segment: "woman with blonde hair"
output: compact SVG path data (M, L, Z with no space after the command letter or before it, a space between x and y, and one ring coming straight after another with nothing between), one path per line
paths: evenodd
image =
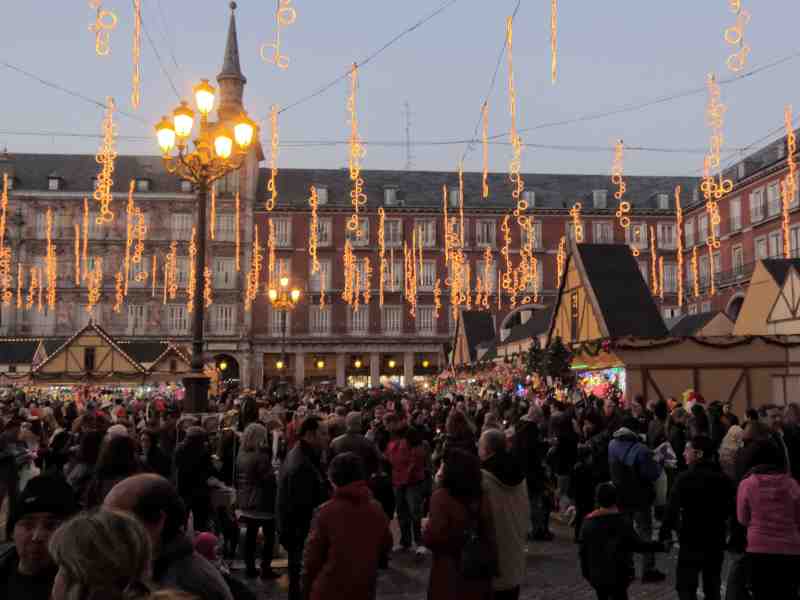
M146 582L149 578L152 554L149 538L144 528L134 517L122 512L104 510L91 513L82 513L62 525L53 535L49 544L49 551L59 569L53 585L52 600L102 600L134 599L148 596L151 590Z

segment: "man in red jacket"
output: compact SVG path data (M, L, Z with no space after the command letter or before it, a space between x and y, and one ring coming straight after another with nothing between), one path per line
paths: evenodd
M381 506L373 499L366 481L361 457L351 452L344 452L336 456L331 462L328 472L329 478L334 488L333 498L319 507L314 518L304 552L302 584L304 600L322 600L343 598L343 593L350 600L371 600L375 598L377 571L382 558L389 554L392 544L392 537L388 520Z

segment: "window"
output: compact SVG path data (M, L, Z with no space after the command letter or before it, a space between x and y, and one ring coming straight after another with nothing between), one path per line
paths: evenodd
M176 263L176 271L177 285L180 287L186 287L188 281L189 271L189 257L184 257L178 256Z
M235 241L235 215L222 213L217 215L215 238L216 241Z
M315 186L317 193L317 199L318 205L323 205L327 204L328 200L328 190L327 186Z
M461 220L457 218L453 218L451 217L448 221L448 225L453 235L455 235L458 239L462 239L461 226ZM464 245L468 245L468 241L464 235Z
M782 232L780 230L771 232L768 236L769 254L769 258L779 258L783 255L782 248Z
M402 219L386 219L384 225L384 243L386 247L393 247L397 248L402 246L403 238L403 234Z
M239 191L240 178L240 174L238 170L229 173L215 182L217 195L233 195Z
M235 258L230 258L215 257L213 260L213 284L214 288L223 289L230 289L234 288L236 284L235 267Z
M448 203L451 208L458 208L460 201L460 188L457 186L453 187L450 187L448 191Z
M542 223L537 221L533 223L533 234L534 238L533 243L533 249L542 249ZM524 228L521 231L521 247L526 247L528 240L528 230Z
M350 241L352 246L359 247L367 246L369 243L369 222L368 217L360 216L358 222L358 227L357 231L351 231L348 227L346 230L346 239Z
M571 241L575 239L575 226L574 222L570 220L565 222L565 235L567 240ZM579 240L577 240L579 243L584 241L583 237Z
M397 188L393 187L385 187L384 190L384 204L387 206L394 206L398 204Z
M701 287L704 287L708 285L710 278L709 262L709 258L707 254L700 257L699 262L699 282Z
M390 263L388 277L389 284L388 289L393 292L402 292L404 289L404 268L402 260L394 260L394 264Z
M436 246L436 221L432 219L417 219L415 222L415 227L417 230L417 235L422 237L423 247L428 248L432 248Z
M664 263L664 293L675 293L677 290L677 265L674 263Z
M800 227L795 226L790 229L790 252L792 258L796 258L800 256Z
M674 223L662 223L658 223L658 246L662 249L675 249L676 245L676 236L675 238L676 227Z
M45 239L47 233L46 208L40 208L35 214L35 237L39 239ZM90 220L92 215L90 213Z
M187 180L181 180L180 191L184 193L191 193L193 190L193 185L191 181Z
M428 291L434 290L437 272L435 260L423 260L422 270L420 276L419 286L421 290Z
M703 301L701 305L701 311L702 313L706 313L711 312L711 302L709 301Z
M61 186L61 179L58 177L48 177L48 191L58 191Z
M147 306L142 304L127 304L127 335L136 335L146 333L147 321Z
M369 319L369 306L362 306L357 310L348 310L350 324L349 325L349 330L351 334L362 335L368 333Z
M384 306L382 309L382 329L384 333L401 333L402 329L402 307L398 306Z
M175 304L171 305L168 305L168 321L170 334L187 334L189 329L189 321L186 306L182 304Z
M523 190L522 196L524 200L528 203L528 208L534 208L536 205L536 198L535 191L531 190Z
M129 276L129 285L136 287L143 287L147 281L149 270L149 263L146 256L142 256L139 262L134 262L132 258L130 261Z
M628 243L640 249L646 249L648 244L648 232L646 223L640 223L632 223L630 227L626 229L627 238L627 243Z
M696 315L698 311L698 308L696 304L690 304L688 307L688 314L691 315Z
M190 240L193 224L193 215L189 213L172 213L172 239L175 240L186 241Z
M485 246L494 247L496 243L496 222L493 220L477 220L476 225L476 244L479 246Z
M593 209L605 209L607 206L607 190L593 190Z
M329 247L332 243L332 220L329 218L318 218L317 225L317 243L318 247Z
M777 215L781 212L781 197L779 183L776 181L769 184L767 188L767 210L768 218Z
M751 192L749 201L750 203L750 213L751 223L755 223L762 220L764 217L764 205L763 188L760 188Z
M98 213L94 211L90 211L88 217L88 235L89 239L99 239L104 236L104 233L108 231L101 225L97 223ZM81 224L82 222L82 214L81 216Z
M212 306L213 312L213 332L222 335L234 335L236 328L236 317L237 309L236 305L228 304L215 304Z
M94 371L95 367L95 347L84 347L84 371L88 373Z
M664 307L662 311L663 317L666 321L667 320L673 319L680 316L681 312L679 307Z
M714 273L717 277L721 272L722 268L721 259L721 255L720 251L713 252L714 268Z
M689 248L693 247L695 245L694 224L694 219L687 219L684 225L684 232L686 247Z
M331 259L319 259L319 270L315 273L311 273L311 266L309 263L309 273L310 291L315 292L320 292L331 289L331 280L330 276L331 272Z
M698 226L698 243L701 243L708 238L709 234L708 223L708 214L702 214L698 216L697 220Z
M418 333L429 334L434 334L436 329L435 310L433 306L418 306L416 310L416 325Z
M744 162L740 162L737 166L737 177L739 180L744 179L746 174L746 170Z
M767 241L766 237L760 237L755 240L755 251L754 253L756 260L768 258L768 248Z
M740 198L735 198L730 201L729 205L730 211L730 231L733 232L741 230L741 202Z
M741 275L743 272L744 260L744 256L743 249L742 245L737 245L732 248L732 270L735 275Z
M144 193L150 191L150 180L143 178L137 178L135 184L135 188L136 192Z
M277 257L275 264L275 272L276 276L280 277L284 276L291 277L292 272L291 263L291 258L287 257Z
M613 224L607 221L593 222L593 242L599 244L610 244L614 242L613 229Z
M288 218L274 218L270 220L274 224L275 236L275 242L277 247L286 248L291 247L291 220Z
M330 306L321 307L318 305L313 305L309 307L309 333L313 335L325 335L330 333Z
M657 196L658 208L661 210L669 210L670 208L669 195L665 193L658 193Z
M270 335L274 337L279 337L283 335L285 326L285 332L288 336L291 332L291 313L288 311L270 310L270 315L269 321L270 329Z

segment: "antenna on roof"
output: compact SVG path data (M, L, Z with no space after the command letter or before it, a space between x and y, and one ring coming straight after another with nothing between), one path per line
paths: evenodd
M403 114L405 129L404 147L405 149L405 171L411 171L413 164L413 159L411 141L411 132L412 118L409 102L405 100Z

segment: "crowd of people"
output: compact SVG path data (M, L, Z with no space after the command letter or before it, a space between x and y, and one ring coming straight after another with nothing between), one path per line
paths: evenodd
M447 390L296 388L283 384L256 391L225 390L205 415L182 414L180 401L156 394L148 398L122 392L85 389L77 400L10 388L0 402L0 540L0 597L12 599L165 598L252 599L248 578L275 579L284 575L271 564L279 551L287 558L286 586L290 600L375 599L379 572L400 552L421 559L430 553L429 600L517 600L524 583L529 549L553 541L552 521L572 525L581 573L601 599L623 600L633 580L648 584L665 581L657 554L678 545L675 585L679 600L696 599L700 585L707 600L727 598L797 599L800 570L800 408L765 406L740 419L726 406L697 397L688 402L601 399L576 395L573 402L488 388L466 397ZM232 576L226 560L242 557L245 577ZM726 552L731 556L726 582L721 581ZM641 568L635 569L633 553L641 554Z

